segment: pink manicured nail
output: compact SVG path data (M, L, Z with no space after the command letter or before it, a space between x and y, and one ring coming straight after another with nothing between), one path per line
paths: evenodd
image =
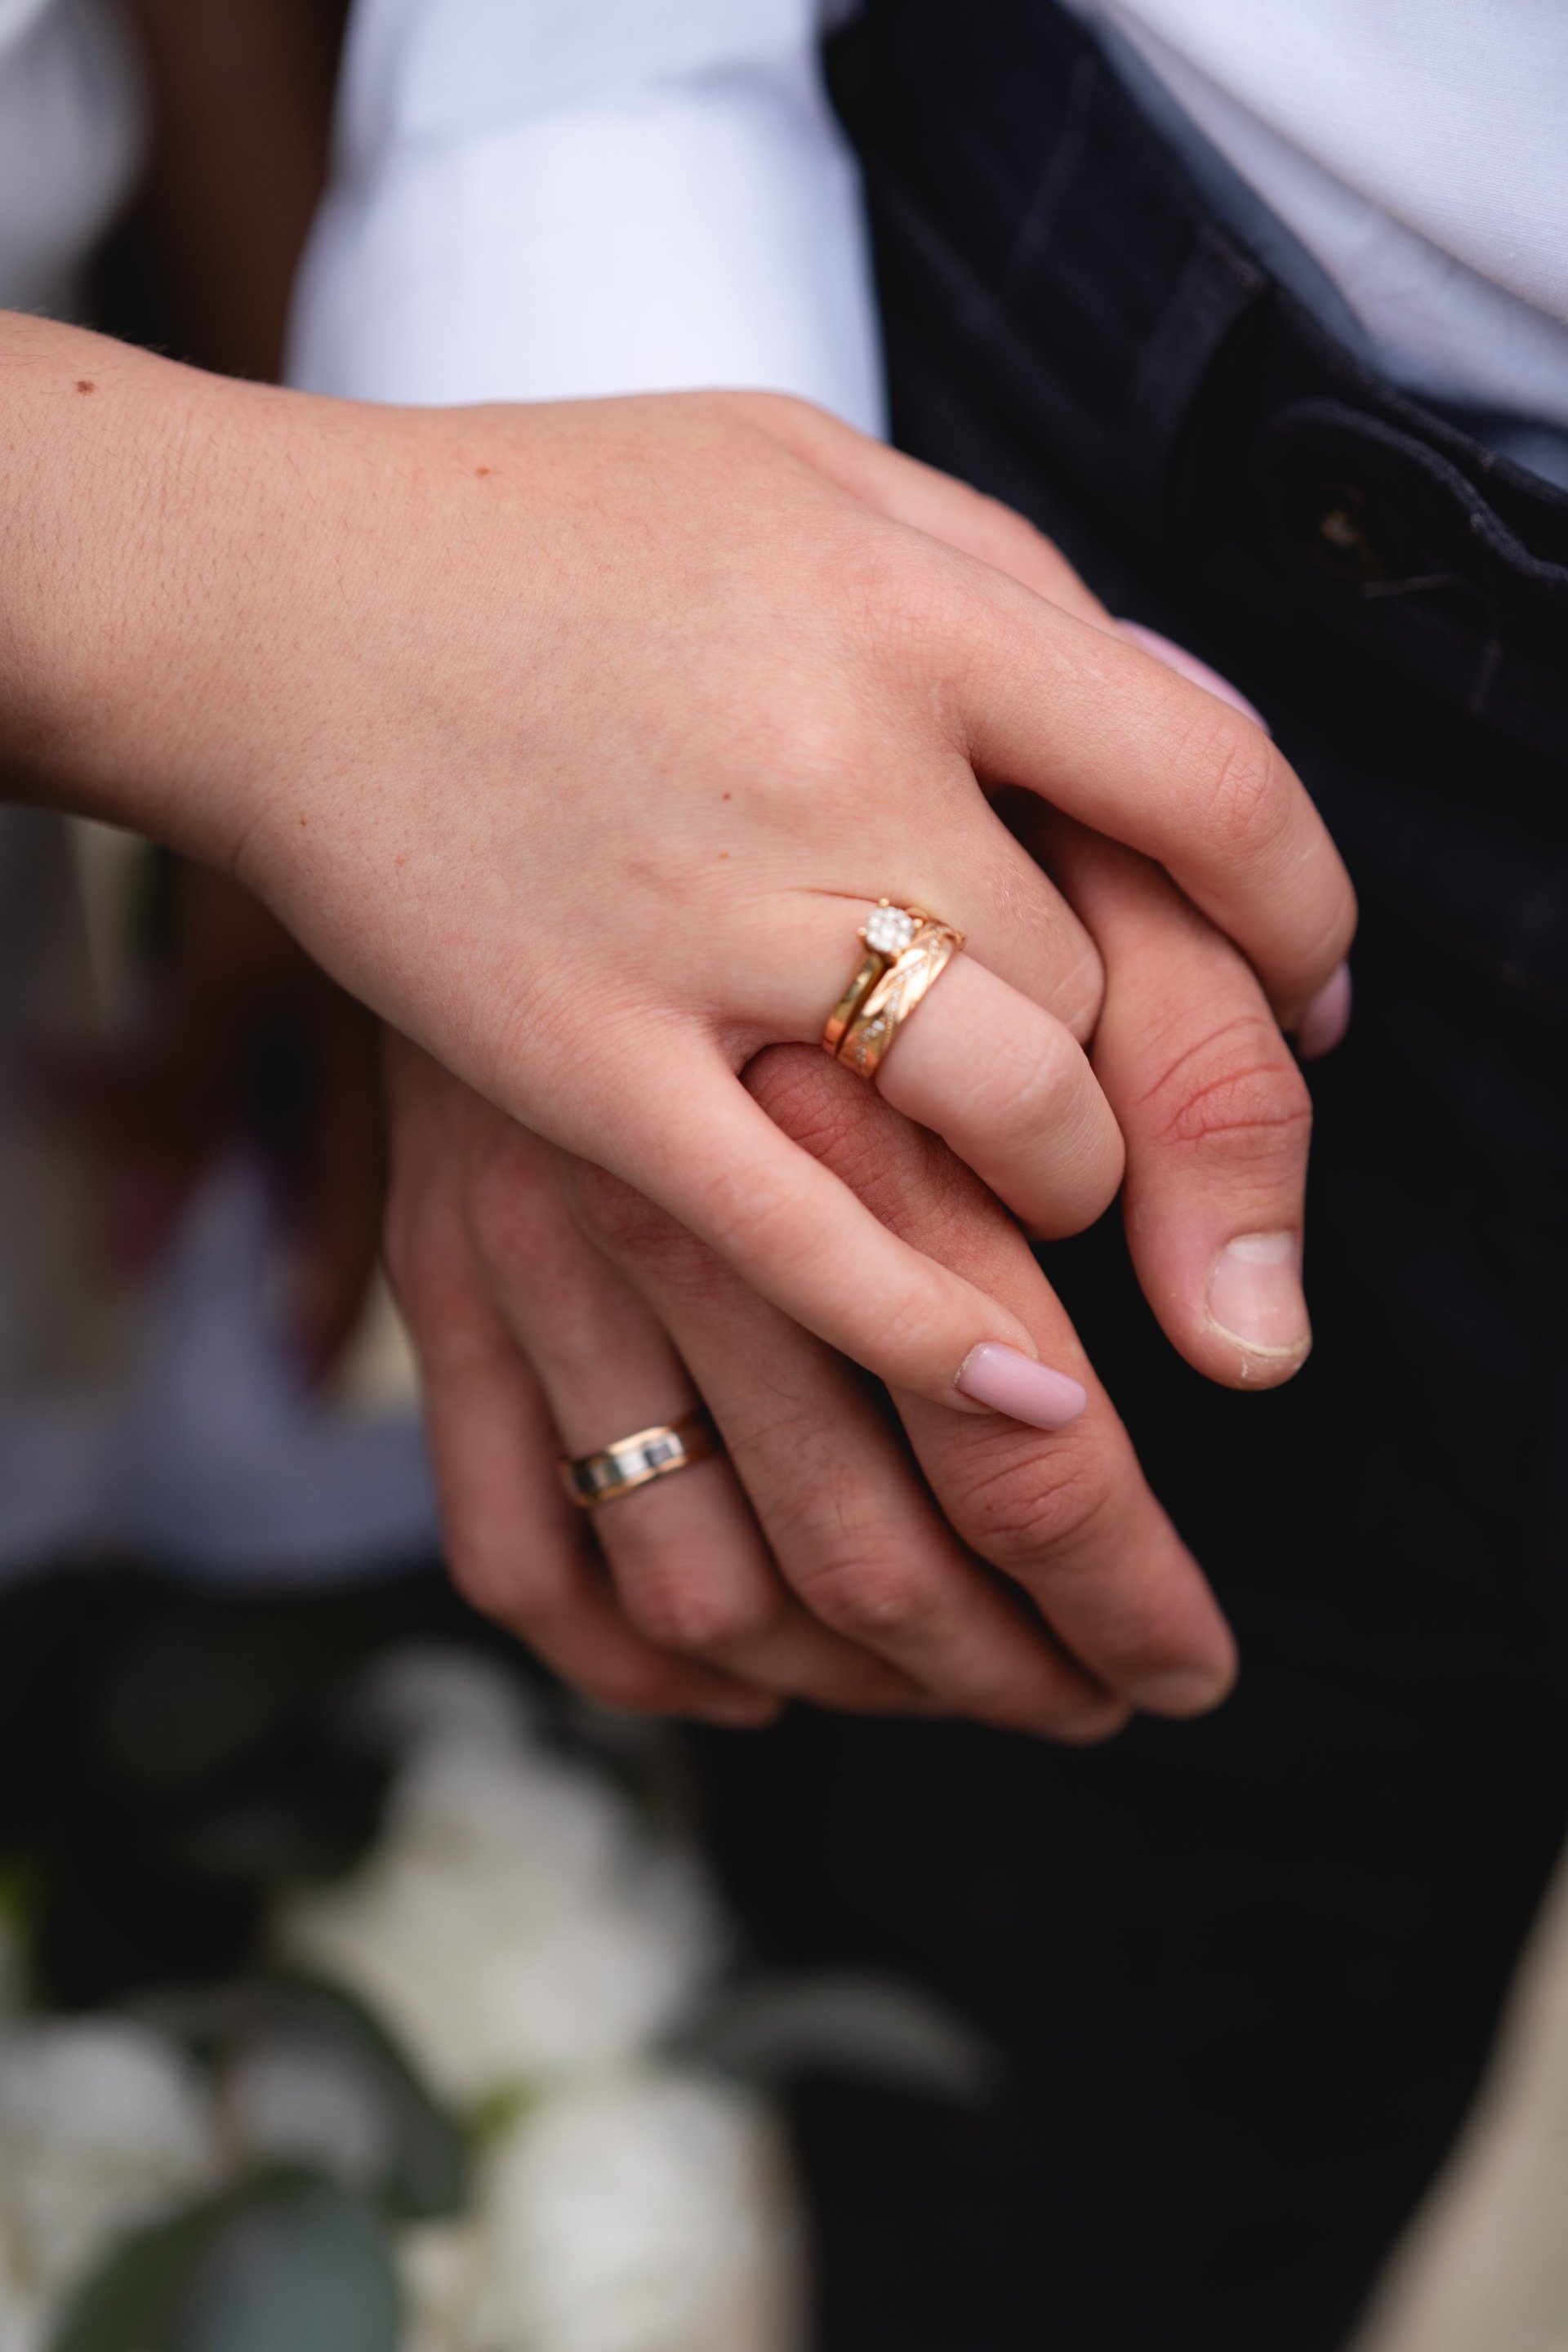
M1086 1411L1089 1394L1079 1382L1002 1343L984 1343L972 1349L960 1369L953 1384L963 1395L1030 1425L1050 1431L1065 1428Z
M1230 1243L1215 1261L1209 1281L1207 1307L1213 1323L1251 1352L1278 1357L1302 1354L1310 1343L1310 1330L1299 1270L1299 1244L1293 1234L1241 1235Z
M1194 655L1159 633L1135 622L1121 620L1117 624L1121 633L1182 676L1225 701L1268 732L1271 732L1264 717L1237 688Z
M1342 1040L1350 1024L1352 1003L1352 984L1349 965L1342 962L1309 1003L1297 1028L1297 1049L1302 1060L1312 1060L1330 1054Z

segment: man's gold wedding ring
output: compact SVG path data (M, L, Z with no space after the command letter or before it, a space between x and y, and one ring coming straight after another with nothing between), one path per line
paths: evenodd
M583 1457L562 1459L560 1467L568 1494L582 1508L590 1510L722 1451L721 1441L708 1412L700 1408L673 1423L649 1427Z
M822 1041L825 1050L868 1080L873 1078L900 1029L964 942L963 933L918 909L896 908L884 898L859 932L867 952L826 1024Z

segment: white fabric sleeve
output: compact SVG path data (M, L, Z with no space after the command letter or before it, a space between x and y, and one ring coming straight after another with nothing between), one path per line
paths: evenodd
M766 388L808 396L868 432L882 429L880 362L858 172L821 87L816 0L356 0L344 64L333 179L311 237L296 295L289 377L296 385L348 396L437 405L492 398L538 399L700 387Z

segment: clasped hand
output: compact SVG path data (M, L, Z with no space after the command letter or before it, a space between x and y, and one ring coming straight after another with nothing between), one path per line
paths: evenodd
M873 1092L797 1038L814 1037L854 948L854 909L808 896L765 912L742 866L669 894L704 927L735 912L759 982L737 1029L709 1016L752 1101L895 1239L1011 1313L1029 1351L1084 1382L1088 1410L1058 1435L949 1410L952 1349L922 1388L889 1373L901 1313L932 1317L931 1291L878 1248L818 1181L772 1221L737 1219L716 1137L747 1134L746 1107L691 1087L677 1213L590 1160L551 1146L396 1038L388 1059L395 1154L388 1259L419 1349L453 1569L473 1600L514 1626L575 1685L608 1703L761 1723L789 1696L855 1709L936 1709L1079 1740L1117 1729L1133 1705L1180 1715L1214 1704L1234 1675L1232 1642L1199 1571L1145 1485L1126 1433L1003 1200L1037 1234L1073 1232L1103 1210L1125 1171L1130 1238L1140 1277L1173 1345L1213 1379L1266 1386L1290 1376L1310 1345L1298 1275L1310 1108L1256 970L1152 861L1014 792L1006 836L971 797L968 736L953 795L952 725L895 761L867 737L835 768L809 703L745 750L758 706L735 677L740 763L725 765L720 808L752 801L771 758L805 765L813 796L858 829L825 869L864 896L880 884L965 918L981 934L907 1027ZM1290 822L1296 788L1261 734L1131 664L1150 728L1182 722L1192 773L1173 756L1166 790L1185 784L1194 831L1183 865L1237 921L1279 892L1265 836ZM1014 516L808 415L768 403L762 421L805 443L850 488L1104 632L1110 621L1047 544ZM602 1510L589 1538L553 1476L555 1457L688 1412L700 1394L719 1417L728 1454ZM1326 924L1318 963L1273 965L1288 1017L1343 937L1343 884L1300 808L1305 930ZM1142 808L1122 821L1143 842L1174 839L1184 811L1158 808L1145 775ZM746 1136L763 1200L783 1198L775 1137ZM1080 641L1070 650L1085 731L1103 685ZM1039 725L1040 760L1006 768L1043 792L1061 710ZM900 1429L875 1390L826 1339L889 1377ZM721 820L712 863L734 869L744 835ZM935 804L952 832L919 845L919 809ZM902 807L885 785L894 764L910 779ZM1266 779L1285 807L1256 809Z
M1307 794L1259 726L1121 636L1048 545L1007 512L789 400L725 395L447 412L382 411L231 385L100 345L68 476L37 481L16 509L9 660L26 684L12 751L93 806L237 873L334 975L399 1032L391 1262L420 1345L457 1573L584 1686L620 1701L756 1715L792 1691L849 1706L918 1704L1088 1738L1136 1705L1186 1713L1216 1696L1233 1671L1229 1636L1201 1577L1141 1481L1129 1444L1018 1230L1060 1234L1098 1215L1124 1178L1137 1272L1173 1344L1210 1377L1237 1383L1288 1377L1309 1342L1298 1277L1307 1103L1283 1037L1333 980L1354 926L1351 887ZM899 1036L872 1091L814 1047L880 897L938 911L969 943ZM608 1582L556 1498L551 1461L680 1411L697 1386L719 1417L731 1462L701 1465L599 1515ZM1088 1410L1054 1436L990 1409L957 1383L977 1347L1047 1363L1085 1385ZM883 1384L946 1520L939 1519L862 1373ZM67 562L84 507L114 560ZM125 415L156 418L128 484ZM50 398L48 329L22 405Z

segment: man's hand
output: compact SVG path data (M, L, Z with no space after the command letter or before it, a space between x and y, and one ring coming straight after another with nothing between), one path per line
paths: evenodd
M542 1146L398 1040L390 1041L394 1180L387 1243L394 1278L419 1349L452 1569L470 1598L514 1627L577 1685L611 1703L764 1720L773 1694L860 1708L922 1705L1075 1739L1114 1731L1131 1705L1181 1716L1215 1703L1235 1670L1229 1636L1194 1565L1146 1487L1127 1436L1017 1229L951 1153L817 1052L775 1049L747 1073L757 1100L898 1232L1014 1307L1047 1360L1078 1374L1090 1400L1082 1419L1049 1436L1003 1419L964 1421L905 1394L894 1398L923 1481L875 1391L850 1366L768 1306L670 1218L613 1178ZM1107 954L1107 993L1094 1057L1128 1143L1127 1219L1135 1264L1167 1334L1197 1368L1231 1385L1273 1385L1295 1370L1310 1344L1298 1276L1310 1114L1306 1090L1251 971L1151 865L1052 819L1038 835ZM600 1510L588 1535L553 1481L553 1460L688 1411L700 1392L720 1422L729 1460L700 1465Z

